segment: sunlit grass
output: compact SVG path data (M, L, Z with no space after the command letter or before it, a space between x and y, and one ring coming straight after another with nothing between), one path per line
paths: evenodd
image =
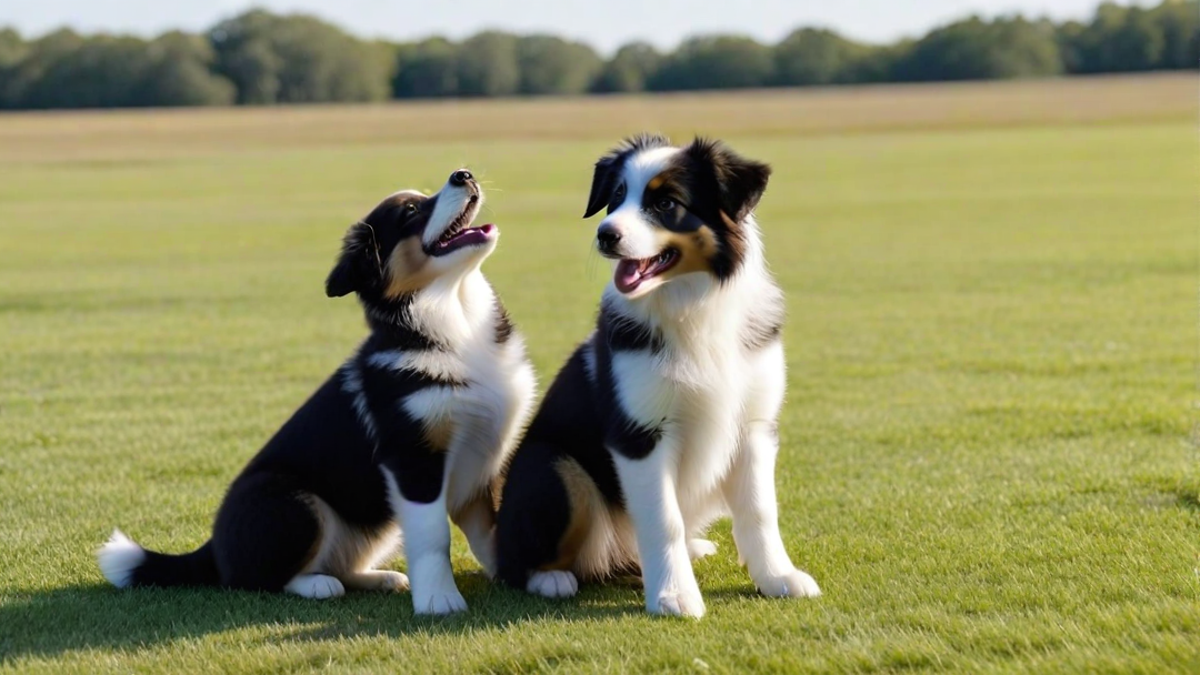
M412 137L365 143L329 109L324 144L276 132L271 141L192 146L182 125L173 151L142 154L95 132L47 143L43 158L27 138L9 145L21 161L0 162L0 580L0 670L19 672L597 672L972 671L1194 672L1200 668L1200 457L1188 436L1195 418L1197 207L1194 118L1008 128L981 122L973 128L787 132L775 116L756 132L751 115L729 132L715 113L710 126L746 154L771 162L777 170L759 212L772 266L788 293L789 398L782 415L779 484L783 533L795 561L819 580L826 595L812 602L760 599L736 561L726 523L713 533L722 550L696 567L710 613L701 623L644 617L636 583L586 588L571 602L547 602L495 587L481 577L460 538L453 557L470 613L442 620L414 619L408 596L355 595L329 602L206 590L118 592L103 584L90 553L116 525L155 549L184 550L203 542L224 489L243 463L353 348L365 331L353 301L325 299L322 286L344 228L394 188L437 185L462 162L491 183L490 215L504 231L501 247L485 268L527 338L543 383L587 331L608 269L588 252L593 223L580 221L593 162L621 133L648 128L707 131L703 114L666 101L633 101L621 128L600 139L583 121L577 138L493 138L477 127L458 141ZM172 113L131 115L132 131ZM735 96L714 101L712 110L734 109Z

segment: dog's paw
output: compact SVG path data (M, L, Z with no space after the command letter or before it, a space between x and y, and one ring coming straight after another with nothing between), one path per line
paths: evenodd
M531 574L527 586L528 592L550 598L562 598L574 596L578 590L578 584L575 576L571 571L555 570L535 572Z
M441 592L419 597L415 593L413 600L415 613L419 615L445 615L467 610L467 603L460 593L455 589L451 591Z
M409 589L410 585L408 576L402 573L394 571L385 570L383 571L378 571L377 588L382 591L401 591Z
M688 552L690 559L694 561L717 553L718 547L714 542L704 539L696 538L688 540L687 545Z
M650 613L665 616L674 616L687 617L699 619L705 615L706 611L705 603L699 591L691 592L666 591L659 594L654 599L648 598L647 608Z
M756 585L762 594L771 597L811 598L821 596L821 590L812 576L794 568L791 572L756 581Z
M341 581L334 577L321 574L309 574L295 577L285 587L286 591L309 599L326 599L345 595L345 588Z

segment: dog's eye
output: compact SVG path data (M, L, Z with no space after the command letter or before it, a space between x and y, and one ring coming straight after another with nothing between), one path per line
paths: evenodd
M659 199L655 204L655 208L657 211L665 213L674 210L676 207L676 203L674 200L667 198Z
M419 207L414 203L410 202L410 203L406 204L405 209L406 213L410 215L416 213Z

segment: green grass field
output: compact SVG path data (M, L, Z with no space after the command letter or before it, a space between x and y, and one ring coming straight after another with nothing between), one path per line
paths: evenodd
M1196 417L1198 161L1194 74L1174 77L708 96L309 109L0 116L0 672L28 673L537 672L1200 672L1200 459L1192 426ZM727 521L713 531L721 551L696 565L710 614L700 622L648 618L636 582L586 588L571 602L547 602L489 584L456 537L454 566L470 612L446 619L414 619L408 595L354 595L328 602L210 590L115 590L103 583L91 553L117 525L147 547L182 552L203 542L224 489L241 466L365 335L355 302L325 299L322 286L345 228L384 195L399 187L435 188L464 162L484 178L503 242L484 268L525 333L543 384L588 329L609 268L588 249L595 223L580 221L594 159L623 134L644 129L714 133L777 169L759 211L771 264L788 294L789 399L781 418L781 527L794 560L818 579L826 595L810 602L761 599L736 563Z

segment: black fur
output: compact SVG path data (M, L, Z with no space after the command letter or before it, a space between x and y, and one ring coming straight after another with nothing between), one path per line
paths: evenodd
M665 147L671 143L665 136L650 134L641 134L625 140L622 144L596 162L587 206L583 217L587 219L610 204L616 184L616 180L627 157L637 151L658 147Z

